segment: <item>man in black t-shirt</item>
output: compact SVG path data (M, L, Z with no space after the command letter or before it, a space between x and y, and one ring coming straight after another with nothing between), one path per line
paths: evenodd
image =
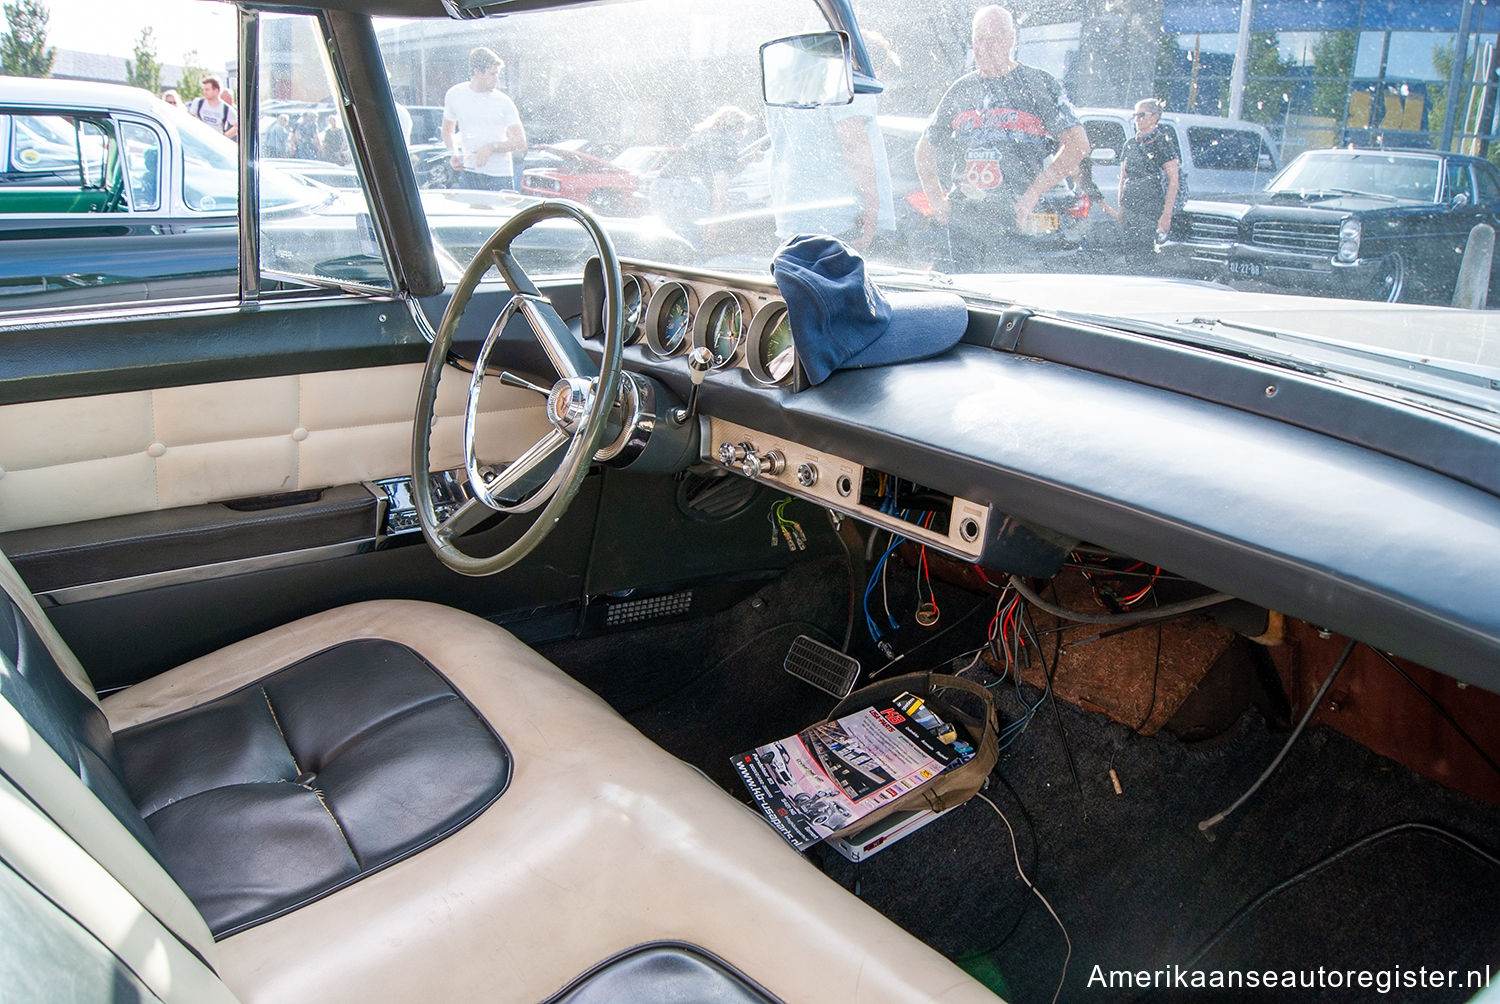
M1126 141L1122 155L1118 190L1122 224L1127 249L1150 250L1158 239L1169 232L1180 184L1180 151L1174 129L1159 127L1162 105L1154 99L1147 99L1135 104L1134 119L1137 134Z
M1086 135L1057 81L1043 70L1020 64L1011 57L1017 35L1010 11L993 5L979 8L973 20L972 39L976 71L959 78L941 99L916 147L917 173L936 220L949 226L955 270L1004 270L1014 268L1025 254L1019 236L1038 232L1032 213L1040 197L1067 177L1090 150ZM1049 163L1048 158L1055 144L1057 152Z

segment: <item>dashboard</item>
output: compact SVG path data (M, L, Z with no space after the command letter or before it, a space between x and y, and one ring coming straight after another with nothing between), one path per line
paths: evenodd
M1040 577L1052 575L1069 549L1081 541L1144 560L1216 589L1369 642L1461 679L1499 689L1500 611L1492 604L1493 555L1500 554L1500 496L1468 465L1424 463L1416 444L1471 458L1494 456L1496 435L1311 373L1123 329L972 302L964 341L940 356L899 365L842 371L813 388L798 386L795 330L776 333L785 309L770 276L719 275L627 260L626 369L656 380L681 400L695 399L701 431L698 459L993 569ZM579 325L585 346L599 354L602 317L585 281ZM708 348L714 361L695 393L687 356L693 347ZM1442 575L1412 575L1420 568L1442 568Z
M947 490L781 434L709 415L702 418L700 460L898 534L968 562L981 560L991 507ZM650 359L680 369L688 352L701 348L709 353L709 372L704 379L789 392L794 386L797 366L795 340L785 303L773 282L627 267L622 273L623 341ZM582 330L586 342L598 345L602 334L602 314L586 311L591 323ZM1054 572L1050 556L1041 571Z

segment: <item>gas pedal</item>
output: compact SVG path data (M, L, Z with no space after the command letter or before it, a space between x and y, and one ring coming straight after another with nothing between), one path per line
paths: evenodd
M851 692L860 672L860 662L853 657L804 635L799 635L792 643L784 662L786 672L838 698L844 698Z

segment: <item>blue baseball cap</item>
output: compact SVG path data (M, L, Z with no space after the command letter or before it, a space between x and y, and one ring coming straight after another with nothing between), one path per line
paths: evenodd
M785 242L773 257L772 272L787 309L795 341L796 354L811 384L823 383L836 369L878 366L926 358L945 351L960 341L967 326L967 308L961 296L945 292L882 292L867 277L863 257L836 239L825 235L796 235Z

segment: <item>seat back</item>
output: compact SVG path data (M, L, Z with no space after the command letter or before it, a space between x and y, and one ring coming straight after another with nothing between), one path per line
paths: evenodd
M0 866L0 887L5 886L6 868L22 883L56 905L124 964L153 994L165 1000L224 999L229 995L213 974L216 947L201 914L156 859L152 837L125 790L108 725L80 668L4 555L0 553ZM8 924L14 915L38 917L36 898L25 892L9 897L0 888L0 905ZM69 934L62 943L81 943Z

